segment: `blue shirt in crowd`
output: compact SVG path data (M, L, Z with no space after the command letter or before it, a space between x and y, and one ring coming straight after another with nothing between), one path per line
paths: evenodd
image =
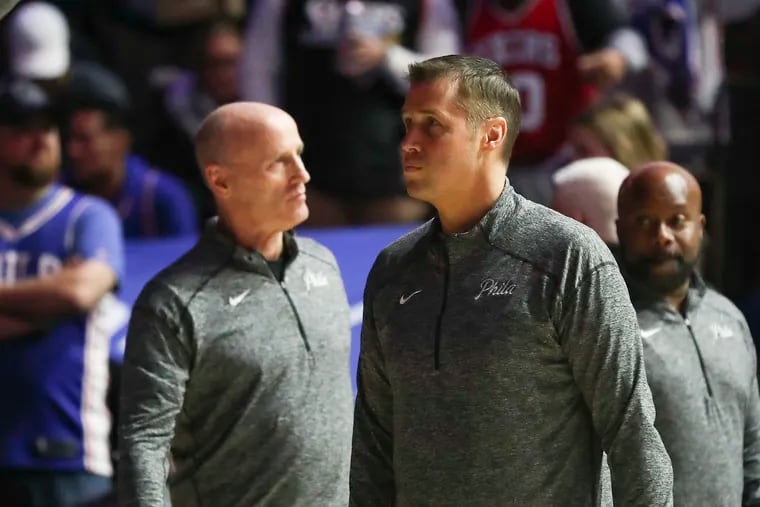
M150 167L146 161L134 154L127 158L125 181L120 195L112 202L122 220L125 238L143 237L174 236L196 234L198 226L196 210L190 193L179 179Z
M0 341L0 453L0 468L63 471L84 471L105 476L112 475L109 439L112 420L106 405L109 359L117 360L123 343L118 343L129 311L111 295L107 295L92 312L55 321L50 328L32 335ZM120 280L124 273L124 253L121 224L113 208L101 199L80 194L66 187L55 185L42 199L20 212L0 213L0 284L12 285L21 280L54 274L74 259L98 259L108 264Z

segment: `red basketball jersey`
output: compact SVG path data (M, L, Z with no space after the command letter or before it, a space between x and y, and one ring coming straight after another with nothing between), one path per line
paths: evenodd
M474 0L468 19L466 49L468 53L494 60L503 67L520 93L522 105L522 127L511 158L515 164L526 165L538 163L555 153L565 140L568 127L573 120L590 102L593 92L582 80L577 68L580 46L576 38L565 0L527 0L513 12L506 11L493 0Z

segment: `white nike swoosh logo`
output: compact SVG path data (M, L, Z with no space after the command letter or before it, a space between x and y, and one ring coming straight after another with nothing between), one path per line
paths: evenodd
M642 338L648 338L656 334L661 331L662 327L656 327L658 328L646 329L648 330L641 329L641 334Z
M233 297L229 297L229 302L230 306L235 307L249 294L250 290L249 288L242 293L237 296Z
M402 295L399 300L399 304L403 305L411 298L422 291L423 290L418 290L406 296Z

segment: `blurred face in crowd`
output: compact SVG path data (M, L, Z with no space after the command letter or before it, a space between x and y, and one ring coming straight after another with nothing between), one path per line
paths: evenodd
M568 133L568 142L572 150L574 160L596 157L613 157L613 153L605 143L590 129L581 125L576 124L571 127Z
M239 99L238 80L238 64L242 51L242 43L239 36L231 32L220 32L211 36L206 44L200 76L204 90L220 105L235 101Z
M31 188L41 188L51 183L57 174L60 164L60 146L59 133L51 118L43 115L28 119L23 125L0 125L0 165L14 184Z
M289 230L306 220L309 213L306 203L305 185L311 179L301 159L303 144L294 119L280 110L267 106L260 108L241 103L228 121L237 123L236 127L223 133L226 153L222 162L206 168L206 177L221 209L236 222L250 228L276 232Z
M694 177L684 169L670 163L656 162L645 166L627 179L621 190L618 203L618 232L624 265L629 274L661 295L667 295L687 283L699 257L705 221L701 208L701 191Z
M408 91L402 112L402 117L406 132L401 144L401 153L404 177L409 195L438 207L453 196L460 195L462 189L471 188L478 179L479 158L478 137L469 124L467 111L460 106L457 99L457 84L446 78L413 84Z
M129 148L129 135L124 128L108 127L106 115L102 111L91 109L77 111L70 116L67 146L67 153L70 163L71 175L77 187L87 190L93 190L113 180L114 176L124 170L125 161Z

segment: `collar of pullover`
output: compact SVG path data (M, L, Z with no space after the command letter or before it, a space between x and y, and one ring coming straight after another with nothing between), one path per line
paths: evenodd
M434 219L433 228L437 237L444 241L448 248L470 245L484 240L490 243L494 234L504 235L503 226L508 223L517 208L517 195L507 180L503 190L489 211L482 217L480 221L469 230L461 233L446 234L442 230L439 216Z
M207 220L200 242L205 242L214 246L220 253L224 252L230 255L230 260L241 268L267 276L274 276L265 258L257 250L250 250L238 244L224 231L218 225L218 216ZM283 238L284 243L282 252L286 267L293 261L298 253L298 248L293 231L285 231Z
M642 283L626 275L627 282L632 301L637 310L642 310L646 309L654 311L666 320L680 321L684 315L687 317L694 313L703 299L707 289L707 285L698 273L694 271L690 279L690 284L685 303L683 316L681 315L668 304L663 297L655 293Z

